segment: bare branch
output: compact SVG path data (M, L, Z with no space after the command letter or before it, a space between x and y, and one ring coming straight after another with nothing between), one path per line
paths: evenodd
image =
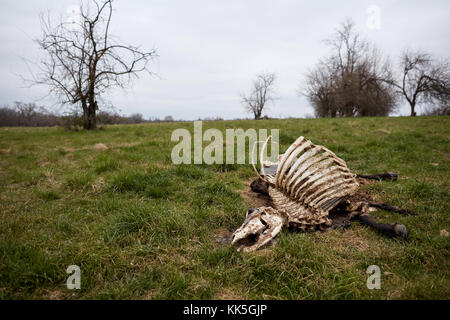
M138 48L120 42L109 34L109 29L112 18L113 8L113 0L91 0L86 6L82 4L80 8L80 19L75 23L65 23L62 18L56 26L51 25L50 15L41 16L42 38L35 41L46 54L46 59L40 62L40 73L35 79L34 84L44 84L50 87L50 91L58 97L61 103L80 104L83 110L86 130L95 128L95 115L98 108L97 102L102 94L114 87L124 87L129 84L132 78L142 71L152 74L148 68L148 63L157 56L155 50L143 51Z

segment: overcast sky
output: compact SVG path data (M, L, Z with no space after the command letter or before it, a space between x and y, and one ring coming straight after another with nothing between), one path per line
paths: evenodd
M297 94L308 69L314 67L318 60L328 54L329 50L324 42L347 16L355 21L357 30L381 49L384 54L396 59L404 48L423 49L440 58L450 58L450 0L436 1L360 1L228 0L116 0L111 32L126 42L135 45L141 45L143 49L156 49L160 57L149 67L160 76L155 78L144 74L127 90L115 90L105 97L123 114L142 113L145 118L171 115L177 119L194 119L217 116L227 119L249 117L240 103L239 92L248 91L255 75L261 71L275 72L277 76L277 99L267 112L269 116L282 117L302 117L313 112L307 100ZM32 39L40 35L39 13L50 11L55 17L62 13L66 14L78 2L74 0L1 0L0 21L0 105L11 104L15 101L34 102L45 105L55 104L53 99L38 100L46 94L46 87L26 88L19 75L27 76L29 70L20 57L35 60L39 53ZM379 9L380 17L379 29L372 23L370 9L371 5ZM406 115L409 111L407 106L402 106L398 114Z

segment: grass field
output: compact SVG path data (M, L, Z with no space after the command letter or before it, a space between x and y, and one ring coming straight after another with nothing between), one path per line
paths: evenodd
M171 150L176 143L170 141L172 131L177 128L193 129L193 123L169 123L122 126L107 126L94 132L67 132L60 128L0 128L0 299L450 299L450 238L440 234L443 229L450 231L450 117L419 117L414 118L374 118L240 121L203 122L204 130L208 128L280 128L281 153L300 135L329 148L345 160L353 173L397 172L400 176L398 182L382 182L362 186L378 199L417 212L418 216L406 216L380 211L374 214L380 221L405 223L410 233L410 242L390 239L354 221L348 230L306 234L283 231L276 246L250 254L238 253L229 246L216 241L216 236L240 226L251 201L244 195L254 174L250 165L172 165ZM381 269L381 290L367 290L366 267L377 264ZM66 289L67 269L69 265L81 266L81 290ZM107 144L108 150L95 150L96 143Z

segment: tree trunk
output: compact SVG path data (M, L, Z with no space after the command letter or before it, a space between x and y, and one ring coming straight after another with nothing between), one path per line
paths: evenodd
M85 101L86 108L83 108L84 112L84 129L88 130L92 130L96 129L96 112L98 108L95 98L94 88L91 85L91 89L90 89L87 97L87 101Z
M415 104L412 103L410 104L411 108L411 115L412 117L416 116L415 108Z
M95 106L89 105L88 109L87 107L87 112L85 112L84 119L84 129L88 130L92 130L96 129L96 111Z
M89 105L84 101L83 103L82 101L83 113L83 125L84 129L88 130L92 130L96 129L96 111L97 107L95 102L93 103L90 102Z

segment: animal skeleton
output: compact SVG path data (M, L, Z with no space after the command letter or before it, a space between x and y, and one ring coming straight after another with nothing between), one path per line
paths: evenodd
M301 136L295 141L279 159L278 163L263 162L263 153L271 136L266 140L260 153L261 175L255 170L260 177L251 184L252 190L269 196L273 207L262 207L250 209L242 226L235 231L232 236L232 244L237 247L238 251L253 251L269 245L280 233L283 227L305 231L325 230L333 226L341 227L356 217L363 223L369 225L386 234L407 239L407 231L405 226L397 223L393 225L377 223L369 213L379 208L405 214L415 214L408 210L402 210L386 204L375 203L371 201L363 200L357 195L360 188L357 178L364 178L386 180L397 180L397 174L387 173L371 176L354 175L350 172L345 162L328 149L322 146L318 146Z

